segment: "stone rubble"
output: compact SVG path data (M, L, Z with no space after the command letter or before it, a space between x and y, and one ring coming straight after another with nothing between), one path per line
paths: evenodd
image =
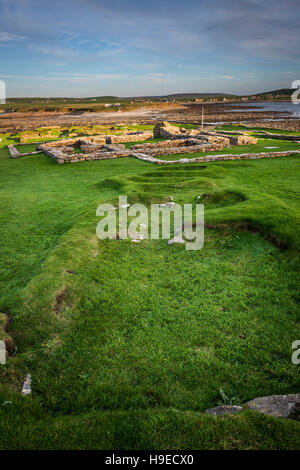
M168 245L171 245L175 243L176 244L185 244L185 240L181 237L180 236L176 236L168 240Z

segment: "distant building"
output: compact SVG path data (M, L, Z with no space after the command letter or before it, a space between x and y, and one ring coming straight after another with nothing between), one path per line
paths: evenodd
M105 102L104 107L109 108L107 107L117 106L117 107L121 106L121 103L106 103Z

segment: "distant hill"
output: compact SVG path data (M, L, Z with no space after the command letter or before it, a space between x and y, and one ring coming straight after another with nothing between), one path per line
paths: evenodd
M180 93L167 95L161 98L174 99L190 99L201 98L199 99L206 98L232 98L239 97L238 95L228 94L215 92L217 93Z
M292 94L296 89L290 88L282 88L284 89L280 89L266 92L250 95L253 96L258 97L262 96L267 97L273 97L273 98L277 96L291 96Z
M61 97L50 97L52 98L40 97L14 98L7 98L7 102L13 102L18 103L22 102L30 103L37 102L42 103L47 102L51 103L58 102L64 102L68 103L73 102L85 102L94 101L99 103L104 102L117 102L115 101L123 102L131 100L169 100L173 99L178 100L209 99L217 98L238 99L254 97L258 98L263 97L272 99L272 98L285 96L288 97L297 89L287 88L257 93L255 94L241 95L217 92L211 93L175 93L167 95L150 95L130 97L104 96L97 96L81 98Z
M120 98L115 96L95 96L97 97L92 97L82 98L84 101L84 99L89 100L109 100L107 101L112 100L120 100Z
M114 104L118 104L120 110L128 110L142 104L160 103L174 101L183 102L195 102L203 100L204 102L230 100L239 102L242 101L254 101L258 100L262 101L266 100L275 101L288 100L296 89L287 88L280 89L253 94L245 95L238 95L226 93L175 93L167 95L125 97L109 96L98 96L82 98L50 97L52 98L40 97L14 98L7 98L5 107L0 105L0 109L4 109L11 112L22 111L35 111L39 112L50 111L56 111L73 112L77 110L94 112L99 111L103 111L106 103Z

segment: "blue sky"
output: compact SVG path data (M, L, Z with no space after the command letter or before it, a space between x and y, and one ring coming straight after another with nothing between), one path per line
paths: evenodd
M0 79L6 82L8 96L97 96L106 95L127 96L158 95L179 92L233 92L242 94L264 91L291 86L292 81L300 78L300 0L153 0L145 2L141 0L0 0Z

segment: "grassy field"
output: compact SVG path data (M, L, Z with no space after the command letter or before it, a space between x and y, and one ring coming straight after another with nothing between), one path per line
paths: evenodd
M291 362L291 343L300 337L299 318L299 157L159 167L133 159L94 161L59 166L44 154L11 160L5 147L10 141L8 136L2 140L0 149L1 211L0 311L12 320L4 333L14 338L18 353L0 367L0 449L297 449L300 444L300 422L271 418L247 410L236 416L217 418L203 414L206 408L223 403L241 404L257 396L299 392L299 368ZM99 241L96 237L96 207L103 202L117 203L119 195L128 195L129 200L147 203L167 201L172 196L177 203L204 202L206 224L204 249L187 252L183 246L167 246L167 241L144 240L139 244L118 240ZM26 372L32 373L32 397L19 395ZM256 145L283 146L287 143L263 141Z

